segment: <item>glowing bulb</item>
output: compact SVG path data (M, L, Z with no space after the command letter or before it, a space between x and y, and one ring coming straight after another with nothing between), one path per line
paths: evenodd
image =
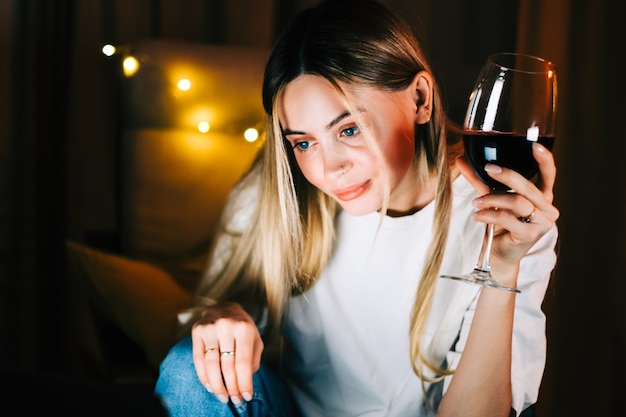
M249 128L244 132L244 136L245 140L249 142L253 142L257 140L259 135L259 133L257 129L253 128Z
M191 86L191 82L187 79L183 79L179 80L177 85L180 90L183 91L187 91L189 90Z
M139 67L139 61L135 58L132 56L127 56L123 61L123 71L126 76L129 77L133 75L138 71Z
M199 132L203 133L207 133L210 129L210 125L208 122L204 121L198 123L197 128Z
M107 44L102 47L102 51L104 55L109 56L109 57L115 54L116 50L115 46L114 46L110 44Z

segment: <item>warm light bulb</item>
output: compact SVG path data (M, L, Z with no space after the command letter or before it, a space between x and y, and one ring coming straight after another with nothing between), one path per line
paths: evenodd
M133 75L138 71L139 67L139 61L135 58L132 56L127 56L123 61L123 71L126 76L129 77Z
M115 54L116 50L115 46L114 46L110 44L107 44L102 47L102 51L104 55L109 56L109 57Z
M210 125L208 122L204 121L198 123L197 128L199 132L203 133L207 133L210 129Z
M257 129L253 128L249 128L244 132L244 136L245 140L249 142L253 142L257 140L259 135L259 133Z
M191 86L191 82L187 79L183 79L179 80L177 85L180 90L183 91L187 91L189 90Z

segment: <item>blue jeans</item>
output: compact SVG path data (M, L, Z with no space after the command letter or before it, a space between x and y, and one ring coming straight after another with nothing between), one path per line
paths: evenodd
M253 375L253 383L254 389L253 398L247 402L243 400L238 406L232 403L224 404L220 401L202 385L196 374L192 356L192 343L190 337L186 337L177 343L168 353L162 362L154 393L160 399L171 417L205 416L222 417L293 417L298 415L287 388L282 380L275 375L270 368L262 364L260 369Z

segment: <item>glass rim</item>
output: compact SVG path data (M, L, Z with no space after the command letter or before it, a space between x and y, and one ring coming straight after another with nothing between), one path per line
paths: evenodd
M529 54L514 52L498 52L488 55L488 61L504 70L529 73L530 74L542 74L550 72L555 73L555 66L552 61L541 57ZM521 65L517 62L520 58L524 61Z

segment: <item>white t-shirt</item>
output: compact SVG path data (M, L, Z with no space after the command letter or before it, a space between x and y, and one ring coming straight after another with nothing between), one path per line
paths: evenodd
M287 347L282 363L297 402L306 417L359 416L401 417L429 415L424 403L421 381L412 370L409 353L409 319L432 231L434 202L413 215L397 218L385 217L379 229L380 214L376 213L355 217L341 211L336 222L337 246L329 264L315 285L304 294L292 297L284 329ZM522 292L516 296L512 359L513 407L519 412L536 401L546 357L545 318L541 306L556 257L554 250L558 233L555 227L541 239L523 260L517 286ZM466 341L480 287L471 284L439 278L428 327L428 340L435 363L448 363L453 368L457 365ZM468 182L461 175L453 183L454 195L451 227L441 273L462 274L472 270L478 257L486 226L471 219L474 208L470 201L477 196ZM450 376L439 388L439 395L448 387Z

